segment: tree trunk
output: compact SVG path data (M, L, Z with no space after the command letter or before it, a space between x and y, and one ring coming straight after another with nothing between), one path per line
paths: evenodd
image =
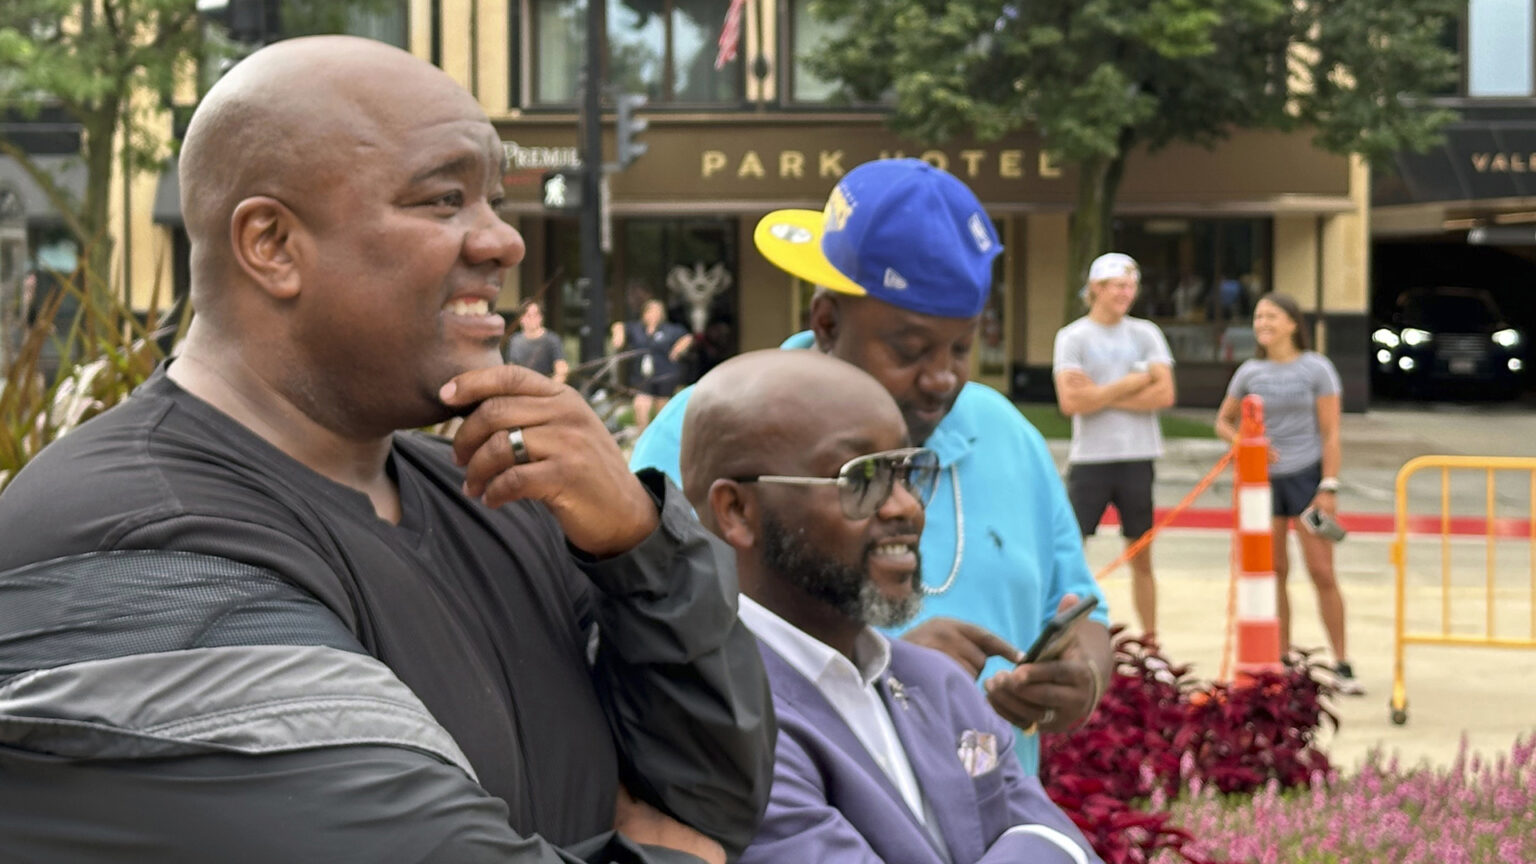
M83 127L82 156L86 165L86 182L84 194L79 206L79 230L77 238L81 245L81 287L87 289L94 301L104 301L111 296L113 277L111 270L112 241L109 224L111 183L115 160L113 146L120 106L117 99L107 98L89 112L78 117Z
M1122 147L1116 156L1082 161L1079 165L1077 197L1069 231L1069 263L1066 281L1066 303L1064 309L1064 323L1079 317L1085 309L1080 296L1092 260L1110 249L1113 231L1113 215L1119 187L1124 173L1125 155L1129 148L1128 136L1122 135Z

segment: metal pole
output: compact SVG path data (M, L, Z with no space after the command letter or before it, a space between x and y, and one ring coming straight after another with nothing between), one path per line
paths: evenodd
M581 271L587 283L585 320L581 333L581 359L585 364L603 356L606 331L608 327L605 263L601 242L602 202L600 185L603 167L601 108L603 47L605 43L605 0L587 0L586 58L581 111L582 208L580 218Z

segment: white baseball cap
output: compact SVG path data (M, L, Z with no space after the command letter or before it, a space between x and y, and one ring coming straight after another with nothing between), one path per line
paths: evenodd
M1104 254L1095 259L1090 266L1087 280L1090 284L1098 281L1125 276L1139 277L1139 269L1135 260L1126 254L1115 252Z

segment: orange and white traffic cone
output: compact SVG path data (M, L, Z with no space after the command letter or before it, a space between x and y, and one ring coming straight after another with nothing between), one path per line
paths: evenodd
M1278 667L1280 663L1280 627L1278 617L1277 582L1273 571L1272 494L1268 476L1268 440L1265 436L1262 401L1256 394L1242 399L1242 412L1235 458L1234 515L1236 553L1235 558L1237 593L1235 629L1237 670L1239 675Z

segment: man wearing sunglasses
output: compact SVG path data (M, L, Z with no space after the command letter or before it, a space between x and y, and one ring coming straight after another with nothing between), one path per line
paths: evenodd
M783 348L813 348L856 365L881 382L900 408L913 440L938 454L941 470L920 547L932 570L922 611L902 638L944 651L982 681L992 707L1021 731L1016 752L1028 773L1036 773L1039 731L1068 730L1093 711L1108 679L1110 659L1106 607L1084 559L1079 526L1043 438L1000 393L967 380L977 323L986 304L1001 243L985 210L963 182L918 160L877 160L854 168L835 186L823 211L788 210L771 213L760 221L753 237L758 250L781 269L818 287L810 308L810 331L792 336ZM657 467L678 480L679 436L691 391L684 390L657 416L636 444L630 467ZM1073 632L1075 643L1057 661L1015 666L1050 617L1075 597L1099 596L1101 606Z
M1077 864L1096 859L1089 844L1012 755L1013 735L964 673L941 653L883 636L872 627L901 627L917 613L923 600L918 540L940 468L936 452L909 444L900 410L878 381L847 363L810 351L759 351L733 358L705 376L694 390L681 437L683 485L702 522L735 549L741 589L740 618L757 637L771 686L779 728L769 809L741 864L835 861L844 864L898 861L919 864L1020 861Z

